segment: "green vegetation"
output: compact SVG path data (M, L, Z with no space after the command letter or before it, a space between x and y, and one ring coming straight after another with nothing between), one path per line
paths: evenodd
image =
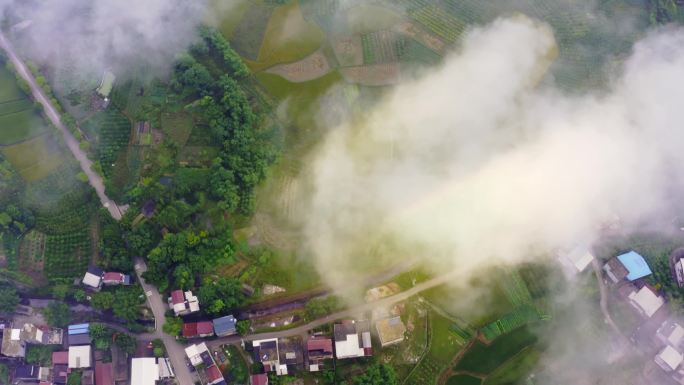
M310 320L314 320L342 309L341 302L337 297L332 295L322 298L314 298L308 301L305 306L305 315L306 319Z
M479 378L464 374L461 374L450 377L447 381L446 385L481 385L483 381Z
M0 383L6 384L9 383L9 370L6 364L0 364Z
M384 364L371 364L364 373L359 376L355 376L353 379L353 385L398 385L399 381L395 372L392 366Z
M230 367L229 368L229 379L232 379L234 383L247 383L249 375L249 370L246 362L236 346L232 345L228 345L224 351L227 356L229 360Z
M43 314L47 322L51 326L58 327L62 328L67 326L71 320L71 311L68 305L64 303L58 302L51 302L43 312Z
M183 321L180 317L169 317L167 316L164 323L163 328L164 333L174 336L178 336L182 333Z
M59 346L38 345L31 344L27 346L25 359L27 363L45 367L51 366L52 352L59 349Z
M19 303L20 299L15 288L9 287L2 287L0 290L0 313L4 313L11 314L15 309Z
M537 342L538 337L527 328L525 327L499 337L489 345L485 345L478 341L466 352L456 366L455 369L476 373L487 374L492 372L505 362L520 352L526 347L532 345Z
M38 114L39 108L35 107L33 103L28 96L19 86L13 73L6 68L4 60L0 59L0 127L4 128L0 132L0 145L7 145L16 143L36 136L44 132L46 128L45 123Z
M541 354L537 349L531 348L526 348L500 366L486 378L484 385L506 385L516 383L530 374L538 362Z

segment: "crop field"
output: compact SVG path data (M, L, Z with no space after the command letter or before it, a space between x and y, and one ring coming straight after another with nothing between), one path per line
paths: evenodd
M288 4L274 8L264 34L257 60L260 68L266 68L279 63L290 63L303 59L319 49L325 40L325 34L317 25L305 20L297 0L292 0Z
M484 385L506 385L515 383L525 377L532 371L539 360L541 354L540 351L532 347L524 348L524 349L496 369L496 370L489 374L484 382Z
M461 374L450 377L445 385L479 385L483 382L480 378L465 374Z
M230 40L231 45L240 55L249 60L254 61L258 60L260 50L273 9L264 5L252 3L250 7L240 22L234 30Z
M185 145L193 129L194 122L191 115L184 112L177 113L165 112L161 116L161 124L164 134L176 143L181 147Z
M54 139L51 133L46 133L37 137L15 144L8 146L0 146L0 151L26 181L31 182L38 180L47 176L65 162L65 155L64 151Z
M394 31L386 30L379 31L368 33L361 36L364 64L371 64L392 62L397 61L404 44L405 40L395 35Z
M397 61L393 63L387 63L353 67L340 68L340 72L347 82L368 86L380 86L397 84L400 80L401 71L400 70L400 65Z
M45 131L46 125L38 113L34 111L32 102L24 92L19 89L13 74L4 67L4 62L0 59L0 128L0 145L7 145L15 143L37 136Z
M434 383L444 369L448 367L452 360L463 347L462 338L456 334L452 329L454 322L438 314L430 312L430 347L428 352L413 370L404 383L408 385L421 385Z
M90 244L89 233L87 228L81 231L60 235L51 235L47 236L45 248L45 269L46 273L49 278L71 278L79 276L87 269L90 259Z
M106 178L111 178L116 161L129 142L131 131L131 124L128 118L114 108L110 108L91 117L82 124L83 128L88 132L96 136L97 145L96 149L99 161L101 165Z
M455 367L455 370L486 375L492 372L505 362L527 347L536 343L539 338L527 328L523 327L512 332L501 336L495 340L490 345L486 345L478 341L464 354Z
M426 0L413 0L414 8L409 9L408 13L410 17L425 28L438 36L447 42L452 43L456 42L461 35L465 30L467 26L467 22L458 18L437 5L431 4Z
M332 69L326 57L322 51L318 51L301 60L293 63L275 65L267 70L265 71L268 73L272 73L280 76L292 82L305 82L319 78L329 73Z

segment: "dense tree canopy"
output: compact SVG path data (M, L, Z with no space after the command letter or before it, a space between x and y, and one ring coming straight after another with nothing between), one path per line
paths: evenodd
M5 313L13 313L20 301L19 295L17 293L16 289L9 287L0 287L0 312Z
M374 364L369 366L367 370L362 375L354 377L353 381L353 385L398 385L399 383L398 379L393 367L387 364Z
M44 311L44 315L46 320L49 325L62 328L66 326L70 323L71 319L71 311L68 305L60 302L51 302L48 306Z

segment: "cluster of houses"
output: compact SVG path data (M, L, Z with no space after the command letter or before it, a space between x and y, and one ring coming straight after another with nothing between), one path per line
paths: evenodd
M0 327L3 336L2 355L16 361L10 377L13 384L66 385L71 373L78 372L81 385L113 385L123 383L130 383L130 385L155 385L158 380L173 378L174 374L167 358L155 358L150 354L136 354L130 361L122 351L112 349L110 356L101 350L93 349L89 323L69 325L65 336L62 329L39 327L29 323L16 327L7 322ZM29 345L54 345L49 368L26 364L24 360Z
M209 385L225 385L226 383L222 373L207 346L203 341L202 343L188 346L185 350L187 356L191 364L196 370L202 384Z
M131 280L130 276L119 272L106 272L95 266L90 266L86 272L82 280L82 283L89 288L96 290L100 290L102 286L131 285Z
M251 375L251 385L268 385L267 373L271 372L277 375L285 375L297 370L307 369L312 372L320 371L325 361L333 358L342 359L369 357L373 355L370 322L365 320L344 320L333 325L333 339L318 334L310 337L303 345L298 338L275 338L253 341L251 345L254 361L262 363L265 373ZM378 321L375 326L380 340L383 347L398 343L404 340L406 329L400 318L396 316Z
M610 259L604 264L603 269L607 282L612 285L620 298L628 303L634 310L640 320L636 329L632 331L630 339L643 351L653 357L653 363L676 383L684 385L684 331L683 322L670 313L670 308L666 304L666 300L657 289L646 282L646 278L652 274L650 267L644 258L633 250ZM673 275L678 278L677 261L673 261Z

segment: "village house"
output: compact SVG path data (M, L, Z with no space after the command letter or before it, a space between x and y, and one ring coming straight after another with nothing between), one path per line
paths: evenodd
M210 385L225 385L226 383L224 378L213 357L210 353L206 344L203 341L203 343L191 345L185 348L186 355L191 363L195 368L202 383Z
M586 270L595 258L591 251L582 247L577 247L568 252L562 252L558 253L558 260L560 263L566 276L571 277Z
M278 343L278 339L274 338L272 339L256 340L252 343L254 350L254 355L255 361L262 363L265 371L270 372L274 372L278 375L287 375L287 366L280 363L280 355Z
M95 290L99 290L102 286L102 277L105 271L95 266L90 266L86 272L81 282L86 286L91 288Z
M102 277L102 283L107 286L118 285L130 285L131 281L130 276L119 272L105 272Z
M215 334L220 337L236 334L236 325L237 321L233 315L228 315L223 317L217 318L212 321Z
M67 342L69 346L88 345L90 344L92 340L89 331L89 324L86 323L82 324L69 325L67 331Z
M81 346L70 346L68 350L68 368L70 369L91 368L91 345L83 345Z
M307 342L307 353L309 365L309 371L314 372L319 371L325 360L333 358L333 344L331 339L323 337L311 337Z
M269 383L267 374L262 373L260 374L252 374L250 378L250 385L268 385Z
M151 357L144 357L142 358L133 358L131 361L131 378L130 385L155 385L159 378L159 368L155 358Z
M95 385L114 385L113 367L111 363L104 363L100 361L96 361L95 368Z
M399 343L403 341L406 328L399 316L395 316L395 317L383 319L376 322L375 326L381 343L381 346L384 347Z
M214 330L213 325L211 321L202 321L198 322L194 322L184 323L183 327L182 332L183 337L187 338L208 337L214 335Z
M168 298L168 302L169 306L174 312L176 316L185 315L200 311L199 303L197 297L193 295L192 291L188 291L184 292L181 290L176 290L171 292L171 296Z
M633 289L628 297L630 303L640 314L646 318L650 318L654 314L664 305L665 299L658 294L649 285L645 285L639 289Z
M652 274L652 271L643 257L634 251L629 252L610 259L604 266L603 269L612 283L617 283L624 280L632 282L636 280Z
M335 353L337 358L340 359L370 356L372 355L372 348L370 332L367 321L362 321L347 320L334 324L334 331Z
M39 327L31 323L27 323L18 328L11 327L4 329L0 353L7 357L24 358L26 351L27 344L44 345L57 345L62 344L62 337L63 333L62 329L55 328Z

